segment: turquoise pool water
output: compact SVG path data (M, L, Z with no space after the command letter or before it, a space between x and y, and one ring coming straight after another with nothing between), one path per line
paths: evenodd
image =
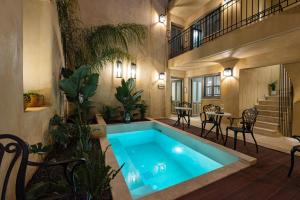
M171 186L206 173L224 166L224 162L219 162L187 146L173 138L161 132L154 128L145 130L108 134L108 139L112 146L113 151L115 155L119 165L125 164L122 170L122 174L124 177L133 199L135 199ZM238 159L230 157L231 160L226 163L230 163Z

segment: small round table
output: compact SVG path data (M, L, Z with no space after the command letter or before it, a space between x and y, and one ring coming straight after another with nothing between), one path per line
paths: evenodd
M188 118L188 120L186 120L185 116L187 116L183 114L184 112L182 111L186 111L188 114L191 110L192 112L192 108L188 107L175 107L175 109L177 113L178 118L174 125L175 126L180 125L180 120L182 120L182 129L184 129L184 122L185 120L189 128L190 124L190 114L187 115ZM178 111L180 112L177 112Z
M216 133L217 139L217 141L220 133L221 135L221 137L224 142L224 139L221 127L221 122L223 117L230 117L231 115L230 113L222 112L219 113L215 112L205 112L205 114L210 115L214 115L215 117L215 122L211 129L206 133L205 137L207 137L207 136L216 126Z

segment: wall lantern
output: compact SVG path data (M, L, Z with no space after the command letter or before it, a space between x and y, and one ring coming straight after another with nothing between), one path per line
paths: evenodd
M166 15L162 14L160 15L159 16L159 22L161 23L165 23L166 21Z
M165 74L166 73L163 72L159 73L159 80L165 80Z
M232 70L232 68L225 68L224 71L224 76L227 77L231 77L233 75Z
M128 73L128 76L131 78L136 79L136 64L135 63L131 63Z
M116 76L116 78L122 78L122 70L123 66L121 61L117 61Z

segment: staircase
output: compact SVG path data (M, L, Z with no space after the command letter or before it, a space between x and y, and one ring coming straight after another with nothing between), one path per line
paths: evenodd
M254 133L264 135L276 137L282 136L281 135L279 131L279 96L266 96L264 99L259 101L258 105L254 106L258 109L259 112L256 123L254 129Z

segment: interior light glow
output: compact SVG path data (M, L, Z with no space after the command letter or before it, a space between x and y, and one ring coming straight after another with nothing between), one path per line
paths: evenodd
M161 73L159 73L159 80L165 80L165 73L163 72Z
M229 77L232 76L232 68L225 68L224 71L224 75L225 77Z
M122 63L121 61L117 61L116 76L116 78L122 78L122 66L123 68Z
M128 74L130 78L132 78L136 79L136 64L135 63L131 63L131 65L128 73L130 74Z
M159 16L159 22L161 23L165 23L166 21L166 16L162 14L160 15Z

